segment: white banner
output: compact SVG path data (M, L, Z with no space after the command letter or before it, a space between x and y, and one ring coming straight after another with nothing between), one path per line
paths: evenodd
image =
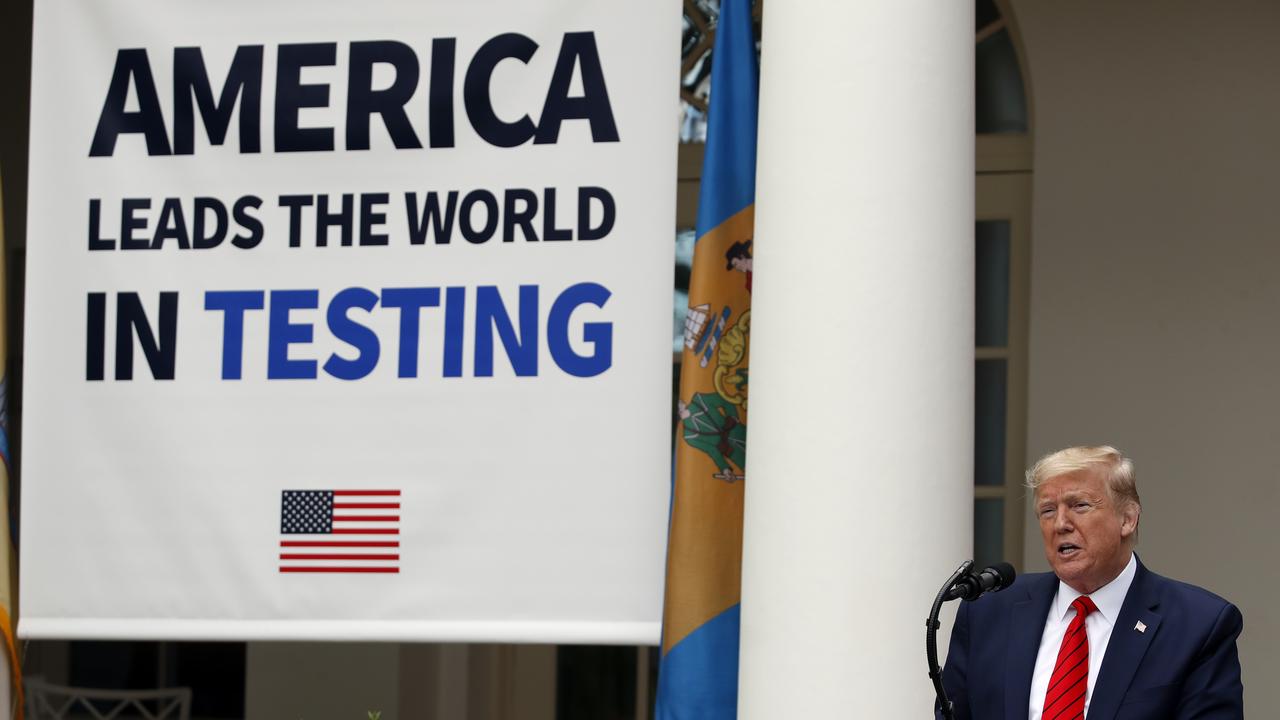
M658 640L670 465L670 325L679 42L679 4L539 0L183 2L36 0L34 32L24 392L20 634L26 637L320 639L654 643Z

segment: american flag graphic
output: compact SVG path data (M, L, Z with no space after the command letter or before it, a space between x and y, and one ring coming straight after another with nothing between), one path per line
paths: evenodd
M400 490L284 490L282 494L281 508L280 573L399 573L399 550Z

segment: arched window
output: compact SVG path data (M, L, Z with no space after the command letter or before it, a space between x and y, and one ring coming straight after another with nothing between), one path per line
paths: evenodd
M976 271L975 328L974 558L979 567L1005 559L1022 570L1025 522L1028 511L1022 481L1026 458L1027 377L1030 255L1031 121L1016 32L1007 0L977 0L975 24L975 105L976 151L975 264Z
M1010 23L995 0L976 0L975 70L975 124L978 135L991 134L1028 133L1029 121L1025 88L1017 51L1014 44Z

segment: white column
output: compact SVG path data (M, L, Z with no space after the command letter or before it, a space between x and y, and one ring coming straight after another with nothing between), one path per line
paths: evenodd
M948 0L808 1L767 3L763 41L743 580L740 716L745 719L844 717L927 717L933 697L924 659L924 620L938 587L970 551L972 518L974 108L973 2Z

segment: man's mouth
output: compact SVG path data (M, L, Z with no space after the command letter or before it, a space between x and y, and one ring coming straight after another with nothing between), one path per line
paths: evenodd
M1080 551L1079 546L1069 543L1063 543L1058 546L1057 551L1059 557L1068 558L1073 556Z

